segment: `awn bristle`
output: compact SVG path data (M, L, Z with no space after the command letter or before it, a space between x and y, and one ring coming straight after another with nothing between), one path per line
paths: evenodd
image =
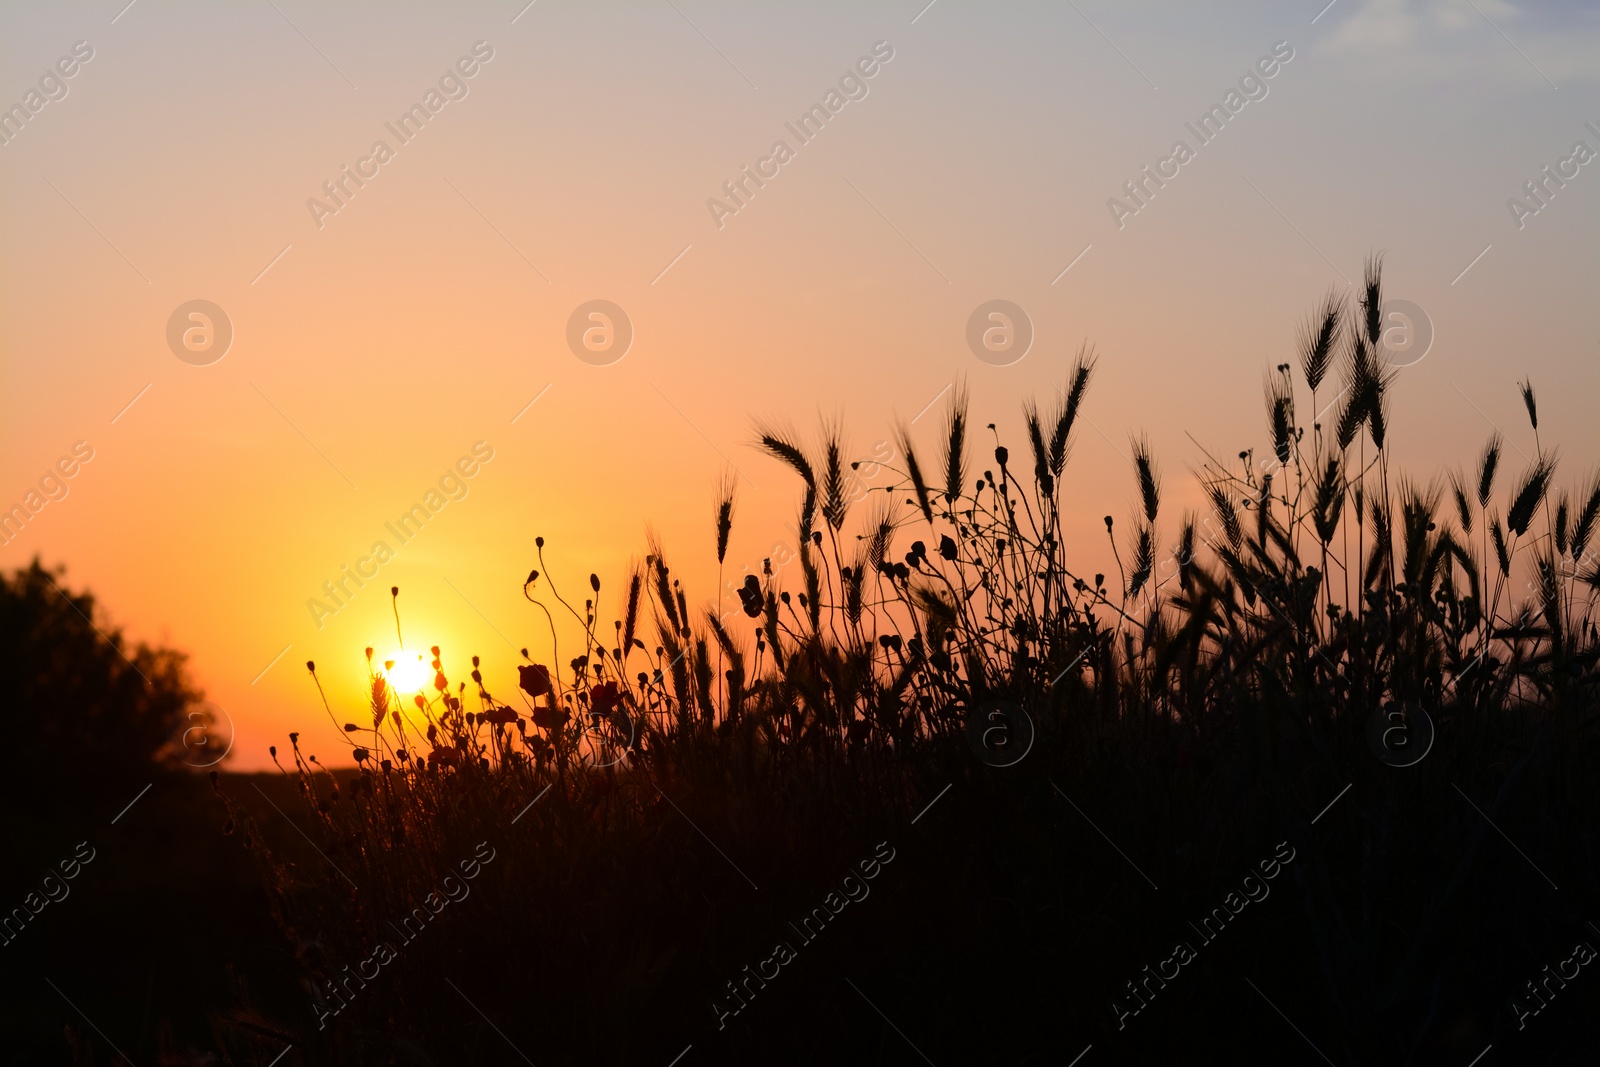
M1159 509L1159 471L1152 456L1148 439L1141 437L1132 439L1133 460L1136 470L1144 516L1149 523L1154 523Z
M1084 348L1079 351L1069 378L1069 384L1059 409L1050 441L1050 469L1055 478L1059 481L1070 453L1071 440L1070 435L1084 398L1096 361L1091 349Z
M794 434L787 430L770 426L757 426L757 443L760 448L789 466L799 474L807 486L814 489L816 485L816 479L812 465L805 455L803 450L795 441Z
M1592 480L1588 496L1583 506L1577 513L1570 538L1570 551L1574 560L1583 560L1597 521L1600 516L1600 474Z
M926 522L932 524L934 520L930 490L922 471L907 427L901 424L896 431L900 450L906 460L908 476L911 480L916 501Z
M1041 418L1036 401L1030 398L1024 403L1024 422L1034 462L1034 476L1044 495L1053 494L1054 478L1051 470L1049 453L1043 438Z
M1268 424L1275 454L1280 465L1288 465L1293 444L1294 428L1293 387L1287 373L1269 372L1265 381L1265 390L1268 413Z
M1362 305L1367 342L1375 351L1380 344L1382 333L1382 312L1381 253L1368 257L1364 270Z
M1478 470L1477 494L1480 508L1486 507L1491 497L1503 443L1499 433L1495 432L1491 436L1480 459Z
M1209 498L1222 524L1224 534L1235 553L1242 547L1243 535L1236 507L1224 484L1220 482L1211 482L1206 488Z
M1194 559L1195 521L1192 513L1185 513L1177 551L1178 577L1180 589L1187 591L1191 588Z
M1519 391L1528 414L1531 426L1536 432L1538 424L1536 400L1531 380L1525 379L1519 383Z
M1313 520L1319 539L1325 546L1331 542L1336 531L1343 510L1344 488L1342 466L1338 456L1330 456L1314 487Z
M716 517L717 560L720 565L725 561L733 518L736 483L735 477L731 474L725 474L719 493Z
M1154 540L1151 526L1146 525L1139 530L1132 549L1132 573L1130 577L1128 594L1130 598L1138 594L1150 577L1154 566Z
M643 576L636 567L631 574L627 603L624 618L622 653L624 660L634 645L636 638L639 610L643 588Z
M1457 510L1457 516L1463 534L1471 534L1473 524L1471 503L1465 486L1459 474L1451 474L1451 490Z
M845 471L845 447L840 426L836 423L823 427L823 450L824 456L822 494L824 519L833 530L841 529L850 504Z
M1302 329L1300 340L1302 372L1310 389L1314 391L1318 389L1330 366L1338 331L1338 325L1344 309L1344 296L1333 290Z
M954 386L946 414L943 461L944 473L944 493L947 505L952 505L961 495L966 482L965 469L965 441L967 421L968 396L965 384L959 382Z
M1519 537L1526 532L1539 506L1543 501L1549 487L1556 460L1550 457L1540 457L1525 475L1519 485L1507 514L1507 527Z

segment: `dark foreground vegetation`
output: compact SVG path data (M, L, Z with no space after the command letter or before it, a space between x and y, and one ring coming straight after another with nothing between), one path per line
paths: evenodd
M1026 407L1022 443L1008 452L953 397L937 455L900 440L904 468L892 489L863 495L837 431L812 444L768 427L759 444L795 471L802 495L797 558L746 580L730 616L695 607L658 545L612 589L595 575L577 596L540 556L524 587L532 624L517 694L486 692L477 669L438 649L426 691L395 693L372 654L370 706L328 709L348 745L332 775L296 738L275 752L286 772L273 783L225 775L192 823L222 823L191 847L229 888L235 923L173 936L209 940L205 966L231 963L240 980L210 979L202 1021L169 1062L342 1064L1075 1063L1142 1062L1416 1064L1484 1063L1592 1063L1596 1040L1600 800L1595 551L1600 482L1568 480L1545 451L1514 463L1493 438L1471 468L1421 483L1390 467L1391 383L1381 343L1381 282L1374 264L1356 301L1327 300L1309 321L1296 358L1267 376L1267 451L1205 462L1206 513L1169 519L1155 458L1134 442L1135 515L1105 519L1119 573L1078 574L1063 548L1060 483L1094 367L1083 355L1051 408ZM80 1063L116 1063L108 1039L72 1020ZM735 517L731 490L715 510L719 564ZM131 1035L136 1012L112 1005L102 981L99 1005ZM1537 398L1523 385L1527 417L1538 434ZM91 949L116 966L115 938Z
M227 817L194 767L220 761L225 744L176 652L127 641L88 594L72 591L63 573L36 564L0 578L0 720L8 747L0 790L0 1062L10 1064L123 1063L117 1047L136 1063L185 1062L212 1046L211 1020L230 1010L251 982L290 991L294 975L252 864L221 833Z

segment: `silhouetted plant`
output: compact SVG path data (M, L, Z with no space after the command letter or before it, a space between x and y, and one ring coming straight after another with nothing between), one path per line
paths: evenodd
M1356 307L1329 296L1302 333L1298 355L1266 377L1268 458L1206 456L1200 471L1208 512L1181 517L1171 549L1163 547L1161 474L1147 443L1135 438L1132 469L1140 507L1120 546L1113 515L1104 518L1119 580L1076 572L1066 556L1062 478L1096 361L1080 352L1050 413L1025 403L1026 460L1017 467L996 433L990 461L975 461L965 388L953 389L934 462L925 463L905 426L896 433L904 469L860 516L841 429L826 424L815 450L790 430L760 426L755 442L801 481L795 581L768 560L738 588L738 606L695 608L657 542L626 576L618 620L601 624L598 575L581 605L557 592L540 539L524 592L549 640L547 662L525 650L515 699L487 691L475 656L468 687L433 647L433 686L396 694L369 648L370 715L337 724L360 771L340 784L291 735L293 774L329 866L260 853L315 997L479 841L522 821L484 915L419 952L459 961L458 943L482 953L550 948L561 977L518 976L545 997L570 989L638 1008L682 944L647 922L700 907L684 854L697 840L667 835L675 812L695 811L697 831L738 851L765 882L839 850L830 825L903 826L939 785L959 778L1005 813L1019 839L1035 832L1046 779L1118 795L1120 831L1168 875L1214 886L1219 862L1198 869L1199 842L1238 850L1215 820L1305 835L1304 790L1368 775L1376 792L1401 789L1366 749L1362 732L1378 710L1397 701L1423 707L1454 746L1415 772L1436 785L1486 775L1482 757L1552 731L1583 751L1596 702L1600 573L1589 550L1600 511L1600 479L1550 505L1557 461L1542 448L1497 506L1500 437L1491 437L1473 479L1449 478L1452 514L1439 483L1408 481L1390 469L1390 371L1383 368L1380 264L1370 262ZM1350 863L1376 884L1404 883L1415 929L1399 953L1379 949L1388 928L1331 887L1337 875L1308 849L1307 936L1351 1056L1366 1062L1425 1040L1430 1023L1396 1037L1392 1007L1427 995L1423 960L1439 960L1442 917L1461 903L1478 836L1437 882L1382 843L1402 832L1384 811ZM965 740L973 718L994 699L1021 706L1039 730L1032 773L985 779ZM395 978L394 996L360 1001L368 1025L415 1027L429 987ZM593 906L628 930L576 941L560 917L590 914ZM1469 832L1439 807L1404 830L1408 842ZM1331 423L1303 423L1334 366L1343 369ZM719 567L734 520L732 488L724 485L714 516ZM577 655L560 655L556 612L571 617L582 636ZM1544 802L1552 810L1594 789L1569 776ZM553 1040L570 1057L584 1042L569 1033ZM1532 387L1521 392L1536 432Z

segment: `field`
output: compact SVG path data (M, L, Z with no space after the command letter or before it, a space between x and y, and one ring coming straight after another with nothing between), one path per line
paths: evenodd
M261 1064L1140 1063L1175 1053L1199 1062L1466 1064L1491 1045L1506 1062L1591 1062L1599 799L1595 537L1600 486L1546 454L1510 456L1497 434L1463 470L1407 477L1385 447L1394 412L1380 343L1381 271L1373 262L1355 299L1326 298L1308 317L1296 360L1267 375L1264 451L1204 459L1205 514L1167 515L1158 458L1133 442L1134 515L1104 519L1118 573L1080 573L1063 546L1061 481L1095 378L1093 354L1080 355L1055 399L1024 407L1025 440L1000 445L953 392L936 455L899 438L903 466L862 494L838 426L811 440L764 425L759 445L793 471L800 499L798 571L747 577L731 610L700 609L656 544L633 571L575 582L543 539L523 592L549 626L527 637L518 693L487 692L476 658L437 648L421 691L397 691L369 648L369 704L329 702L308 663L308 714L331 716L345 747L321 752L292 736L274 752L281 775L159 776L151 795L109 825L117 800L57 813L33 799L74 788L68 771L15 795L14 900L84 837L107 842L64 899L9 945L8 1027L41 1062L60 1061L64 1030L78 1063L118 1063L108 1032L134 1062ZM88 981L87 945L124 938L133 949L114 976ZM714 550L723 563L738 503L727 486L717 506ZM1523 383L1524 408L1537 436L1537 393Z

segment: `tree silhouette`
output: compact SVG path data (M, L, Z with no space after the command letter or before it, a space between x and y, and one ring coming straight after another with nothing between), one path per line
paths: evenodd
M93 594L68 592L59 582L65 568L45 569L36 558L28 567L0 577L0 723L9 747L8 771L0 776L0 798L20 805L87 806L143 786L155 774L177 773L185 764L207 764L221 757L208 711L196 705L202 696L187 674L185 653L125 641L120 630L99 618Z

